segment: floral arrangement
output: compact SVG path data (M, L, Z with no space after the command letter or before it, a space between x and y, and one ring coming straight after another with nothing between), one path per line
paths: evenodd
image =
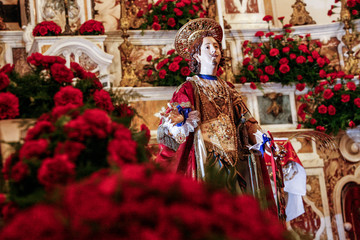
M23 143L11 156L6 159L2 172L4 177L8 181L10 190L7 196L8 203L3 210L4 218L8 219L16 210L25 208L39 202L46 201L49 193L64 185L83 179L99 169L119 168L127 163L145 162L148 158L145 147L150 139L150 131L144 124L139 132L132 132L126 125L122 124L126 119L111 117L106 110L110 107L106 104L99 106L102 108L87 108L83 103L80 90L68 85L58 92L55 97L55 106L51 112L43 114L37 121L33 127L29 129ZM109 96L101 95L105 93L98 92L97 97L109 100Z
M33 36L58 36L62 32L61 27L56 24L55 22L51 21L44 21L38 24L37 24L33 30Z
M240 196L232 195L224 191L211 189L200 183L180 175L164 172L149 164L124 164L119 171L114 173L110 170L103 170L95 173L83 182L70 184L53 199L53 204L39 204L16 215L2 230L0 234L0 239L26 239L30 236L34 239L42 240L46 237L53 239L160 239L186 239L190 240L201 239L285 239L285 231L281 223L270 212L261 210L257 201L251 196L244 195ZM20 226L23 231L18 231Z
M104 28L103 23L92 19L87 21L86 21L81 25L79 29L79 33L82 35L100 35L104 34Z
M149 82L155 86L177 86L184 82L188 76L192 76L193 74L189 69L188 64L189 60L182 57L175 53L175 49L173 49L168 51L166 55L159 58L153 58L151 54L146 59L149 64L145 67L147 68L146 76L144 76L145 81Z
M111 102L100 102L106 100L102 97L108 94L102 89L102 85L94 73L89 72L85 70L75 62L71 62L71 68L66 67L64 58L56 56L46 56L39 53L34 53L26 59L32 68L32 71L22 76L13 70L13 66L9 65L5 65L0 71L0 119L9 119L17 117L22 118L36 118L45 113L50 111L56 104L56 97L60 94L59 91L65 96L69 92L77 90L77 99L83 99L84 103L91 104L102 105L107 111L111 111L113 107ZM71 84L76 89L71 88Z
M329 133L336 135L340 129L353 128L360 124L360 86L358 80L353 81L354 75L346 75L341 70L340 72L329 74L326 80L321 82L314 90L309 92L303 96L299 96L299 100L303 103L299 106L298 113L302 121L303 126L307 128L313 128L319 131ZM337 77L339 80L335 80Z
M179 0L175 1L163 0L157 0L155 4L149 4L147 11L144 15L144 10L140 10L138 13L138 17L146 19L140 28L145 29L151 28L154 30L174 30L178 29L187 22L191 19L195 19L199 17L206 17L207 14L200 0Z
M345 5L348 10L349 10L350 14L351 20L359 19L360 17L360 2L356 0L347 0ZM331 9L329 10L328 11L327 15L330 16L331 16L336 13L334 10L335 9L339 7L337 5L331 5ZM336 4L342 1L338 0L334 0L334 3Z
M256 88L255 84L264 83L269 81L281 83L283 85L296 84L297 89L301 91L307 85L310 87L316 86L319 79L324 79L329 71L329 60L326 56L322 56L320 50L322 44L318 41L312 41L309 33L305 36L291 34L292 30L290 24L283 25L282 32L277 34L271 31L269 22L273 19L269 14L262 19L269 24L267 33L260 31L256 32L255 36L259 38L260 42L252 43L246 40L243 44L243 52L246 57L244 58L238 79L241 83L250 82L252 87ZM283 16L278 18L283 24Z

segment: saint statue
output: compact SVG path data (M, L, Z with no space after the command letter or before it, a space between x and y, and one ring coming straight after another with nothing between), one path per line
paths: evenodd
M175 49L180 56L189 60L189 69L196 74L192 77L188 77L186 81L176 89L158 128L158 139L160 150L156 160L162 166L175 172L179 172L195 179L206 180L208 170L213 169L226 175L228 185L236 187L236 192L258 192L265 189L265 185L269 185L269 176L263 159L259 153L256 157L248 148L258 142L254 134L262 130L249 111L240 94L235 90L233 85L216 76L218 68L223 62L222 45L223 29L214 19L200 18L191 21L184 25L178 32L175 39Z

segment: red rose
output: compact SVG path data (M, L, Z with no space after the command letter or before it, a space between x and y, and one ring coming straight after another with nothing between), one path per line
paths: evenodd
M350 101L350 95L348 94L342 94L341 97L341 101L345 103Z
M13 94L9 92L3 92L1 93L0 94L0 119L10 119L14 118L19 115L19 99Z
M352 128L353 128L357 125L351 120L349 123L349 127Z
M114 108L109 92L106 91L102 89L100 90L95 90L94 94L93 95L94 100L97 107L104 110L108 112L112 112L114 109Z
M159 71L159 77L160 79L164 79L167 73L166 70L163 69Z
M303 91L305 88L306 84L304 83L300 83L296 84L296 89L299 91Z
M59 184L64 185L70 182L74 178L75 174L75 164L68 160L68 156L64 154L60 155L55 155L54 158L48 158L43 161L38 171L38 178L39 182L47 187L51 187Z
M6 88L10 83L9 77L4 73L2 72L0 72L0 90L2 90Z
M173 72L174 72L178 71L180 67L178 63L176 62L174 62L169 65L169 70Z
M273 57L278 55L279 54L279 50L275 48L272 48L269 52L270 56L272 56Z
M336 114L336 109L333 105L329 105L328 108L328 114L331 115L331 116Z
M65 87L61 87L59 91L54 95L54 98L55 106L64 106L68 104L71 104L77 106L82 106L83 104L83 93L78 89L71 86L67 86Z
M282 64L288 64L289 62L289 61L285 56L283 59L282 57L279 61L280 66Z
M332 98L334 95L334 94L331 89L326 89L323 93L323 98L327 100Z
M263 21L264 21L268 22L272 20L274 18L270 15L266 15L263 19Z
M183 76L189 76L191 72L189 69L189 67L185 66L186 67L182 67L180 71Z
M335 90L333 91L338 91L342 88L342 84L340 83L339 83L335 85L333 89Z
M346 84L347 88L351 91L355 91L356 90L356 86L354 82L347 82Z
M299 56L296 58L296 62L299 64L305 63L306 62L306 58L303 56Z
M255 83L253 82L250 83L250 88L254 89L254 91L257 87Z
M360 108L360 98L355 98L354 100L354 104L359 108Z
M273 75L275 72L275 68L272 66L270 65L265 67L265 72L270 75Z
M255 34L256 37L260 37L264 36L264 32L262 31L257 31Z
M266 75L261 75L260 77L260 81L263 83L265 83L269 81L269 77Z
M167 22L167 23L170 27L174 27L176 24L176 22L174 18L169 18Z
M248 57L246 57L243 61L243 66L245 66L249 64L251 59Z
M318 126L317 125L316 130L321 132L325 132L325 128L322 126Z
M318 112L321 114L326 114L327 112L327 107L324 105L322 105L318 107Z
M280 64L279 71L284 74L290 71L290 67L286 64L282 64L281 66Z
M310 120L310 124L315 125L317 121L317 120L313 118Z

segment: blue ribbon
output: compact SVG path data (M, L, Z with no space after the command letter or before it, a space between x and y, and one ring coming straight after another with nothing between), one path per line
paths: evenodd
M181 126L185 123L187 118L188 118L189 113L191 112L191 108L183 108L179 105L177 106L178 112L179 114L183 115L184 119L184 121L180 123L179 123L175 125L179 127Z
M202 74L198 74L199 77L203 79L212 80L217 80L217 76L209 75Z
M260 144L260 149L259 149L262 154L262 156L264 156L266 143L271 141L271 140L265 133L261 136L263 137L263 141L261 145Z

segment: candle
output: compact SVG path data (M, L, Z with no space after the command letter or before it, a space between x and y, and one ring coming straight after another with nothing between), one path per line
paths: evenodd
M216 3L217 3L217 7L219 23L223 30L222 47L224 49L226 49L225 35L224 22L223 18L222 11L221 1L219 0L217 0Z

